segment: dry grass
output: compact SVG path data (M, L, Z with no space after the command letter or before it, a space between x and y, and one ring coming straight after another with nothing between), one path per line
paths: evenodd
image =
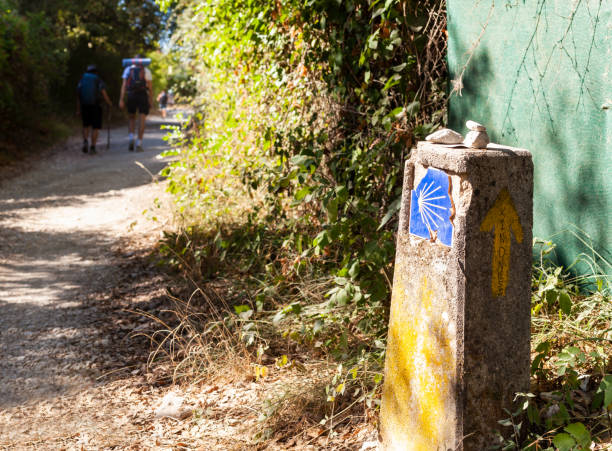
M160 316L138 311L133 312L148 317L160 326L154 333L144 335L150 340L153 349L149 356L148 367L163 367L171 370L170 376L173 383L181 383L187 381L192 384L215 381L230 383L236 380L242 379L254 362L254 357L228 322L225 315L232 310L224 300L213 291L212 296L199 289L193 292L188 300L184 301L168 293L169 298L173 301L174 308L159 312L173 321L162 320Z
M282 289L267 290L232 279L215 279L202 282L184 301L180 296L171 295L174 307L163 312L164 320L146 314L158 323L158 330L148 336L153 347L149 360L150 372L177 384L185 384L194 390L205 389L212 384L227 387L254 383L259 389L256 397L245 412L244 428L241 433L250 438L250 445L283 449L312 447L319 449L329 443L341 443L341 437L353 437L338 449L351 449L356 446L355 441L375 440L374 422L378 385L371 382L380 372L380 363L374 363L366 358L342 357L354 363L353 367L341 366L320 344L341 330L340 325L331 327L319 336L311 337L299 328L313 324L320 311L325 311L325 292L329 289L330 279L299 279L287 283ZM289 314L280 321L273 320L279 304L289 305L307 299L314 304L305 306L300 316ZM265 292L269 298L265 301L272 309L259 312L236 312L233 306L253 304L249 300ZM361 340L350 334L348 342L356 344Z

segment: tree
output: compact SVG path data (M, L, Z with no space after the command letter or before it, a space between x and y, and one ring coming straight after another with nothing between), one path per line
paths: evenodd
M87 64L96 63L109 88L109 93L116 98L120 88L121 59L132 55L137 52L146 52L156 49L165 26L167 15L161 12L153 0L104 0L75 2L67 0L0 0L0 132L24 128L44 128L37 119L37 115L44 118L49 112L74 105L75 87Z

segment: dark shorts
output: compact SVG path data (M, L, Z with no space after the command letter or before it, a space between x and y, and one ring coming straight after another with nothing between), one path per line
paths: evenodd
M98 105L81 105L81 111L83 127L91 127L95 129L102 129L102 107Z
M127 110L129 114L135 114L137 111L141 114L148 115L150 106L148 93L146 91L144 92L128 93L127 98Z

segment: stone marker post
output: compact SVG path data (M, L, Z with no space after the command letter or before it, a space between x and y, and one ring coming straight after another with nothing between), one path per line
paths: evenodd
M380 425L385 450L413 451L482 450L494 443L493 431L503 429L496 421L509 417L502 409L511 408L515 392L529 391L530 349L530 302L531 292L533 168L531 154L525 150L489 145L487 150L466 149L421 142L406 163L391 309Z

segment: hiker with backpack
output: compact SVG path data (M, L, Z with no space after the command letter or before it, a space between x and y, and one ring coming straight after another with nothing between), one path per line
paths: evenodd
M82 151L85 153L89 152L95 155L96 151L96 144L99 132L102 126L102 113L101 100L103 99L109 107L112 105L107 93L105 84L98 74L97 67L93 64L88 66L77 87L77 115L81 115L83 128L83 142ZM91 130L91 147L88 142L90 128Z
M165 119L167 114L168 94L166 90L162 90L159 94L157 98L157 100L159 104L159 108L161 112L163 118Z
M152 103L152 75L149 69L145 67L143 60L138 54L124 70L122 77L123 81L121 91L119 108L123 109L127 106L129 118L129 151L134 151L134 131L137 112L139 115L139 122L138 135L136 146L136 151L143 151L142 144L145 126L145 121ZM127 104L124 100L127 93Z

